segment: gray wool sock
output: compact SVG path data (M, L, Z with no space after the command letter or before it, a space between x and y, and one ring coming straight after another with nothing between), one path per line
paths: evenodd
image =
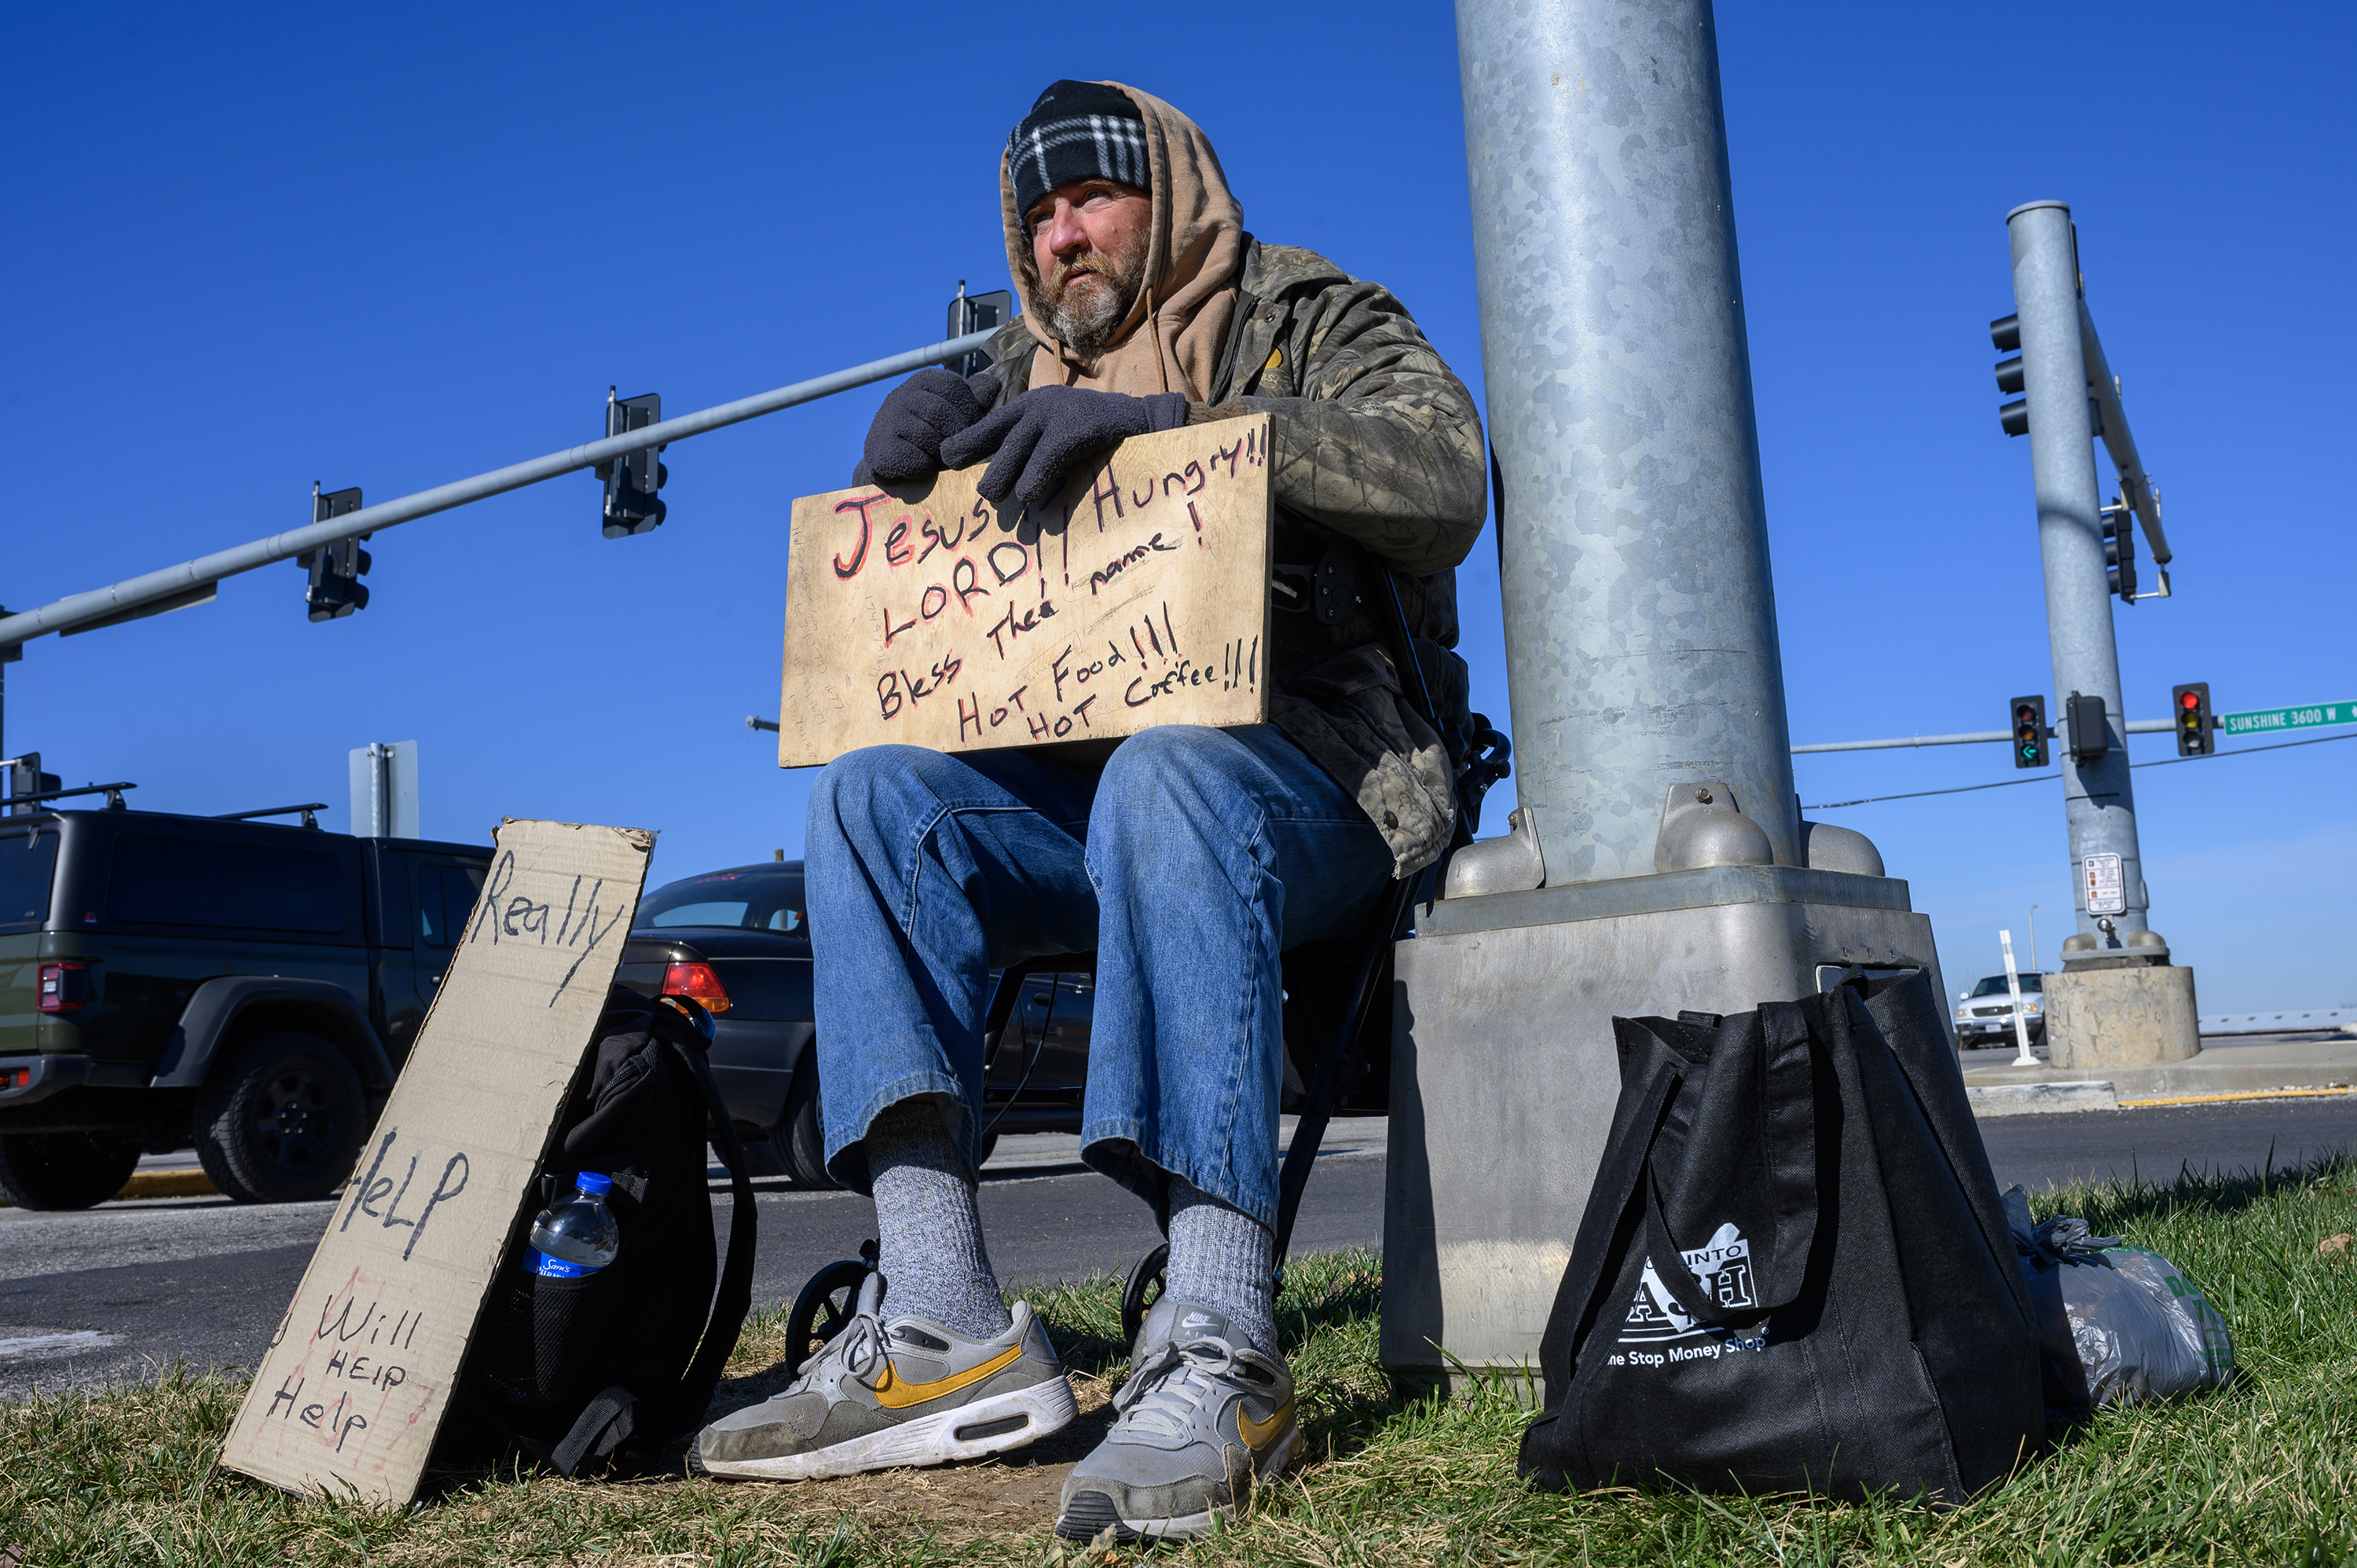
M1174 1175L1170 1183L1167 1289L1173 1297L1207 1305L1227 1316L1232 1335L1267 1356L1278 1356L1278 1335L1274 1318L1273 1233L1269 1229Z
M911 1100L888 1107L873 1120L864 1141L878 1226L878 1269L886 1280L885 1311L890 1316L919 1315L970 1338L991 1340L1012 1324L987 1257L974 1189L937 1108L924 1100Z

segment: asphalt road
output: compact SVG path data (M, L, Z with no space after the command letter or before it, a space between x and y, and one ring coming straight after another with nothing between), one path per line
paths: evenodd
M193 1369L249 1366L291 1299L335 1202L249 1208L210 1197L115 1203L77 1214L37 1214L0 1208L0 1399L126 1379L151 1379L177 1357ZM1125 1271L1161 1239L1144 1204L1077 1161L1077 1138L1045 1134L1006 1138L985 1175L980 1203L994 1265L1009 1286L1076 1279L1095 1271ZM813 1273L828 1262L857 1256L860 1242L874 1234L872 1204L852 1193L797 1191L757 1182L760 1239L753 1293L756 1306L791 1301ZM1297 1221L1294 1247L1306 1251L1381 1243L1384 1121L1346 1118L1331 1126ZM725 1185L715 1203L726 1215Z
M152 1376L177 1358L196 1369L249 1365L292 1295L333 1203L249 1208L210 1198L114 1204L77 1215L38 1215L0 1208L0 1398ZM2357 1096L1997 1119L1981 1124L2000 1187L2123 1179L2169 1180L2183 1167L2232 1171L2287 1165L2357 1144ZM1009 1285L1070 1279L1098 1270L1124 1270L1159 1239L1143 1205L1078 1164L1071 1138L1007 1139L985 1176L980 1201L994 1262ZM792 1192L766 1183L756 1206L762 1231L755 1303L789 1301L818 1265L855 1254L872 1227L870 1204L850 1194ZM1336 1122L1306 1195L1294 1244L1300 1251L1381 1242L1385 1122L1371 1120Z

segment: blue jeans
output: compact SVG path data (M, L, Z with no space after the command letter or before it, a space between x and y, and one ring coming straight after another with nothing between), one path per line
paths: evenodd
M1283 1069L1278 953L1299 941L1357 931L1393 866L1382 836L1346 792L1272 725L1233 730L1166 725L1128 738L1100 768L1071 765L1017 749L954 756L896 745L857 750L825 767L811 791L805 854L822 1115L830 1172L864 1189L865 1162L855 1149L879 1111L909 1098L931 1097L969 1160L976 1156L989 972L1028 957L1095 950L1096 969L1082 1157L1163 1209L1168 1173L1273 1227L1277 1199L1276 1135Z

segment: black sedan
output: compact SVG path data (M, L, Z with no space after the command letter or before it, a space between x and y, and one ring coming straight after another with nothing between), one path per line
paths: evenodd
M717 1029L711 1055L715 1075L757 1175L785 1177L799 1187L832 1187L824 1169L812 997L812 952L801 862L778 861L720 870L669 883L642 897L617 978L649 996L663 991L694 997L714 1015ZM984 1114L985 1155L1000 1133L1078 1132L1091 1022L1091 976L1041 973L1025 981L1009 1021L987 1047Z

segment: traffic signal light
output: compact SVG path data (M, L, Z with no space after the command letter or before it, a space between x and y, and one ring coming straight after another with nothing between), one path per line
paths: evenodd
M2047 747L2048 728L2045 700L2041 694L2014 698L2010 705L2012 720L2014 767L2018 768L2037 768L2048 766L2050 760Z
M2109 592L2132 605L2136 602L2138 584L2136 568L2135 520L2132 510L2115 496L2111 504L2101 509Z
M344 539L296 555L297 564L310 572L306 596L309 620L316 622L346 617L369 604L370 590L357 579L370 570L373 560L359 542L371 536L364 534L356 539ZM314 484L314 522L327 521L362 510L362 492L358 487L323 495Z
M2022 396L2022 318L2018 316L2000 316L1989 325L1989 342L1996 344L1998 354L2009 354L2014 358L1996 360L1996 389L2014 400L1996 411L1996 420L2010 436L2026 436L2029 432L2029 400Z
M1999 392L2014 397L2015 401L2000 406L2000 425L2009 437L2028 434L2028 404L2025 393L2025 380L2020 348L2019 323L2018 313L1990 322L1991 340L1997 350L2013 356L1997 363L1995 372Z
M2073 691L2066 701L2066 717L2072 757L2074 763L2083 766L2101 761L2108 753L2108 726L2105 704L2101 695L2084 695Z
M2007 436L2025 435L2029 430L2029 406L2026 395L2026 379L2020 349L2019 318L2017 313L1990 322L1991 339L1997 350L2012 356L1998 362L1994 371L1999 392L2015 399L2000 407L2000 425ZM2090 434L2100 438L2104 434L2104 423L2099 402L2091 394L2089 400Z
M596 466L594 471L605 484L603 535L609 539L648 532L664 521L668 508L655 494L667 480L667 468L658 460L663 446L636 451ZM648 394L619 401L609 386L606 434L611 438L662 422L660 394Z
M2214 723L2212 713L2209 685L2205 682L2178 685L2172 689L2172 710L2178 753L2181 757L2207 756L2214 754Z
M950 302L945 336L951 340L977 331L996 328L1010 319L1012 295L1003 290L985 295L966 295L963 278L956 297ZM990 366L990 356L978 350L943 361L943 367L963 377L969 377Z

